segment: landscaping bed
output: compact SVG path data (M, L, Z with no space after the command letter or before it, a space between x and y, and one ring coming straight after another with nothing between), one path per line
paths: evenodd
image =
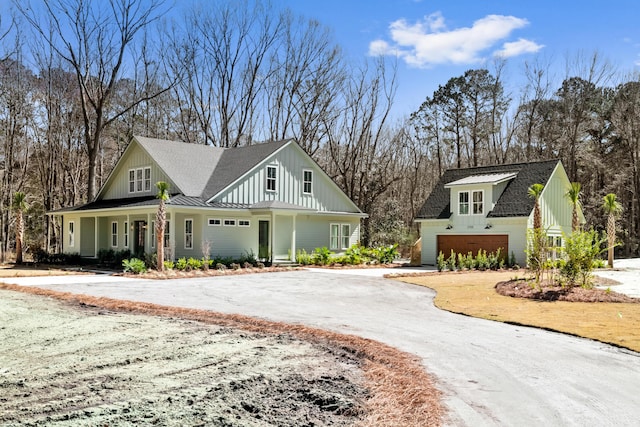
M495 286L496 291L501 295L518 298L526 298L535 300L548 301L587 302L628 303L640 303L640 299L634 298L611 290L611 288L604 289L596 288L585 288L580 286L566 287L550 284L542 283L540 287L536 286L531 280L519 279L499 282ZM599 278L597 284L601 286L616 285L615 281Z

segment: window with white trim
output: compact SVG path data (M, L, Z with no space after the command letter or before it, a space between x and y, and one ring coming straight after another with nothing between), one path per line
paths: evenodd
M145 167L143 168L129 169L129 193L142 192L146 192L151 191L151 167Z
M219 218L208 218L208 225L211 226L220 226L222 223L221 219Z
M472 194L472 199L473 207L472 211L474 215L482 215L483 213L483 194L484 196L483 190L478 190L480 191L473 191Z
M311 170L303 170L303 194L312 194L313 175L313 171Z
M224 219L224 223L223 221L224 226L236 226L236 220L234 219Z
M164 243L164 247L167 248L169 247L169 225L170 221L166 219L165 224L164 237L163 241ZM155 249L156 241L156 236L155 221L152 221L151 226L151 247Z
M184 248L187 249L193 249L193 219L185 219L184 240Z
M238 227L250 227L250 220L245 220L242 219L238 220Z
M128 222L125 221L124 224L124 247L127 248L129 247L129 226Z
M277 187L277 170L276 166L267 166L266 173L266 190L275 192Z
M155 248L156 234L155 225L155 221L151 221L151 248Z
M118 246L118 222L115 221L111 223L111 246L115 248L116 247Z
M469 192L467 191L462 191L458 193L458 214L461 215L468 215L469 213Z
M170 247L170 221L166 219L165 224L164 237L163 241L165 249Z
M69 246L74 248L75 244L75 225L74 221L70 221L68 224Z
M348 249L350 245L351 225L349 224L334 224L330 224L330 250L344 250Z

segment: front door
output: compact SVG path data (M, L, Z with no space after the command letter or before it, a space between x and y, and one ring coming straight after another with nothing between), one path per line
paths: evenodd
M145 249L146 229L147 223L146 221L135 221L134 224L133 249L133 253L137 256L141 256L145 253Z
M268 261L270 257L270 240L269 225L269 221L263 220L259 220L259 233L258 252L258 256L259 260L264 261Z

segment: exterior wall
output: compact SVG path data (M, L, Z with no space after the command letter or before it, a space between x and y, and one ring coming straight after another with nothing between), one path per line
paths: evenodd
M495 199L500 196L494 190L492 184L479 184L475 185L455 186L450 189L450 205L452 210L452 214L449 221L455 228L460 229L476 230L483 229L487 224L487 220L486 216L493 208L495 204L494 193L496 193ZM483 214L479 215L470 214L468 215L458 215L459 206L458 197L459 192L464 192L468 191L470 194L470 203L469 208L471 213L473 208L472 199L472 191L483 191Z
M196 212L191 213L175 212L175 224L174 222L175 235L173 244L174 246L174 259L185 257L202 258L203 226L203 215ZM193 219L193 245L191 249L185 248L185 219Z
M296 145L290 144L265 161L238 182L234 184L215 198L216 201L223 202L245 204L253 204L263 201L275 200L319 211L350 212L358 212L351 202L313 161ZM277 170L276 191L266 191L266 172L267 166L275 166ZM313 170L312 194L303 194L303 170Z
M125 157L120 160L116 168L113 172L107 184L105 193L102 195L102 199L114 199L156 195L156 190L155 183L159 181L164 181L170 184L170 191L176 187L165 173L164 174L156 164L142 148L136 143L134 143L128 150ZM129 178L128 174L130 169L142 168L145 167L151 167L151 187L150 191L142 192L129 193Z
M570 190L570 182L563 168L558 167L551 176L544 188L540 201L543 225L548 235L558 236L571 233L572 211L572 207L565 195ZM533 227L533 212L529 218L529 227Z
M422 264L435 265L437 256L437 235L444 235L485 234L505 234L509 236L509 257L512 251L518 264L525 265L526 261L526 234L527 218L493 218L491 221L492 226L490 230L474 228L460 229L455 226L450 229L446 228L449 223L447 220L425 220L421 221L422 254Z
M219 256L237 258L248 253L253 253L257 258L258 250L258 225L260 218L244 215L240 215L236 212L216 212L203 215L203 239L211 243L210 252L210 256L215 257ZM208 218L223 220L226 219L236 219L236 226L225 226L224 224L212 226L208 225ZM237 221L241 219L250 221L250 227L239 227Z
M299 215L296 219L296 226L297 230L296 237L296 252L304 249L308 254L316 248L325 246L329 249L330 245L330 224L350 224L350 228L351 234L349 240L350 246L360 243L360 223L359 219L351 217Z

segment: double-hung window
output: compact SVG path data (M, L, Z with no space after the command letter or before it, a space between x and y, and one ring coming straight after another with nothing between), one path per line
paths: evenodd
M193 249L193 219L185 219L184 240L184 245L185 249Z
M127 248L129 247L129 227L128 222L125 221L124 224L124 247Z
M461 215L468 215L469 213L469 192L467 191L462 191L458 193L458 214Z
M348 249L350 245L351 225L349 224L330 224L330 249L335 250L344 250Z
M484 192L481 190L476 190L472 191L460 191L458 194L458 215L467 215L471 214L476 215L482 215L484 212L484 205L483 201L484 197Z
M483 192L484 191L481 190L477 191L473 191L472 193L473 209L472 211L474 215L479 215L483 214Z
M303 194L312 194L313 173L312 170L303 170Z
M266 173L266 190L271 192L275 192L277 187L277 170L276 166L267 166Z
M129 193L142 192L146 192L151 191L151 168L149 167L130 169L128 177L129 179L129 183L128 187Z
M115 248L116 247L118 246L118 222L115 221L111 223L111 246Z
M68 225L69 245L70 247L74 247L75 245L75 223L72 221L70 221Z

